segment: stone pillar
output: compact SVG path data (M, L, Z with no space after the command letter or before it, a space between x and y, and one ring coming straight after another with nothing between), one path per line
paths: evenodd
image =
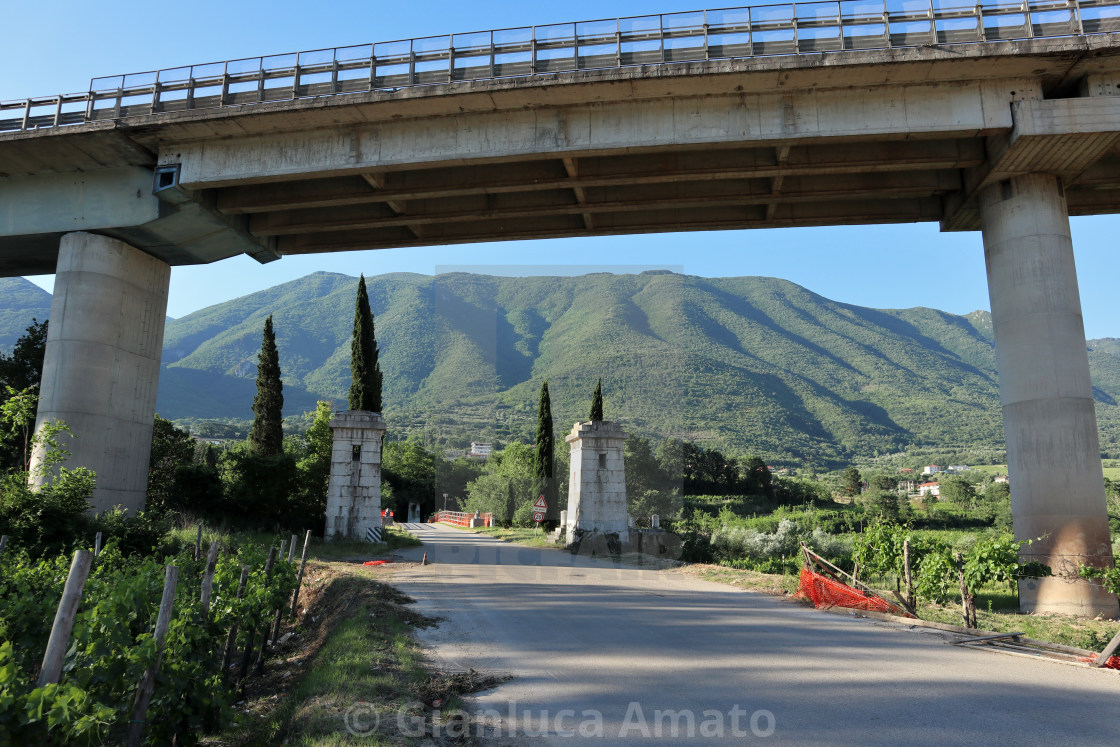
M980 194L981 220L996 347L1015 532L1018 540L1043 538L1023 548L1022 560L1036 560L1052 567L1055 578L1019 582L1021 606L1024 611L1059 612L1089 616L1118 614L1117 598L1076 577L1080 562L1105 567L1113 564L1097 429L1067 208L1061 183L1056 176L1032 173L995 184Z
M589 421L576 423L566 439L571 448L568 499L565 530L568 544L573 542L575 531L579 529L604 533L617 532L622 543L628 542L628 526L624 458L625 433L618 423Z
M65 467L88 467L96 473L96 488L92 500L94 513L120 506L133 513L144 508L170 273L170 266L118 240L79 231L62 236L57 266L47 339L36 430L48 421L61 420L69 426L73 437L60 439L72 454ZM42 462L43 452L37 448L32 455L32 471ZM47 476L32 478L40 486Z
M334 538L375 542L381 541L382 526L381 515L381 449L386 427L379 413L355 410L334 413L329 425L332 430L333 441L326 510L325 539L330 540Z

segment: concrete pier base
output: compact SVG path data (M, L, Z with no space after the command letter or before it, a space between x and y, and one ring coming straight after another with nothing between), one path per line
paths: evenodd
M60 439L72 454L64 467L87 467L96 473L96 488L92 501L95 513L119 506L133 513L145 506L147 477L170 275L170 266L118 240L78 231L62 237L56 272L36 429L48 421L61 420L68 425L74 437ZM32 472L43 461L41 448L32 452ZM46 476L39 476L32 484L41 484Z
M386 427L379 413L357 410L334 413L329 425L333 435L332 458L328 487L325 530L325 539L343 539L376 542L382 541L381 498L381 449Z
M576 423L566 439L571 447L568 502L565 518L565 530L567 542L572 544L577 530L600 532L604 534L616 532L622 544L628 543L629 532L627 509L624 457L625 433L620 425L612 422L591 422Z
M1029 174L995 184L981 193L981 218L995 338L1016 539L1035 541L1023 549L1022 560L1036 560L1052 567L1055 577L1019 582L1022 610L1116 617L1118 610L1117 598L1077 576L1081 564L1106 567L1113 565L1097 427L1067 208L1059 178L1043 174Z

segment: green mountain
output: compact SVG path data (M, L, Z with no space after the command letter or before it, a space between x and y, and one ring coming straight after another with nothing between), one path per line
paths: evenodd
M34 319L43 320L48 318L51 302L51 294L21 277L0 278L0 352L7 353Z
M838 459L896 451L912 444L999 448L1002 436L990 314L978 311L963 317L930 309L874 310L831 301L785 280L752 277L708 279L662 272L635 275L595 274L577 277L504 278L456 273L435 277L396 273L368 279L385 377L386 413L392 428L459 445L471 440L530 438L539 381L549 379L559 427L586 416L595 379L603 376L607 416L638 432L678 436L794 460ZM273 313L281 352L289 414L309 410L313 396L345 401L355 277L318 273L170 322L165 339L166 376L160 394L160 411L167 417L247 417L255 358L265 315ZM1091 353L1103 425L1120 426L1120 356L1097 350Z
M595 381L602 376L606 416L639 433L676 436L781 460L823 463L898 451L912 445L958 448L1001 448L1002 431L990 314L981 310L962 317L931 309L877 310L834 302L787 281L761 277L703 278L658 271L632 275L508 278L457 273L435 276L392 274L366 278L381 352L387 420L395 434L421 433L432 442L461 446L472 440L532 439L540 381L549 379L558 433L587 414ZM249 419L263 319L273 313L285 385L285 414L310 411L319 397L344 406L349 380L349 341L357 279L339 274L315 274L209 308L167 323L158 410L169 419ZM1091 341L1090 357L1105 452L1120 450L1120 342Z

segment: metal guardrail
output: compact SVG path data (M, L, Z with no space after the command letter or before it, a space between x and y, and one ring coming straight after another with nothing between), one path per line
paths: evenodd
M834 0L696 11L455 34L235 60L93 79L88 92L0 103L0 132L29 130L185 110L243 106L267 102L476 80L521 77L591 69L604 69L713 60L1084 35L1120 31L1120 0Z

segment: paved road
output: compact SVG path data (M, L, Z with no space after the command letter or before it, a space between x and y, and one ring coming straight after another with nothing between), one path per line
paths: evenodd
M468 699L468 711L482 722L484 741L501 744L659 744L732 743L891 745L913 744L1120 745L1120 672L1082 669L1051 662L951 647L941 633L821 613L782 600L692 578L508 544L483 536L427 524L410 526L425 544L402 554L418 559L426 551L432 564L396 571L393 582L416 599L418 610L446 619L420 636L438 666L453 669L497 670L515 675L508 683Z

